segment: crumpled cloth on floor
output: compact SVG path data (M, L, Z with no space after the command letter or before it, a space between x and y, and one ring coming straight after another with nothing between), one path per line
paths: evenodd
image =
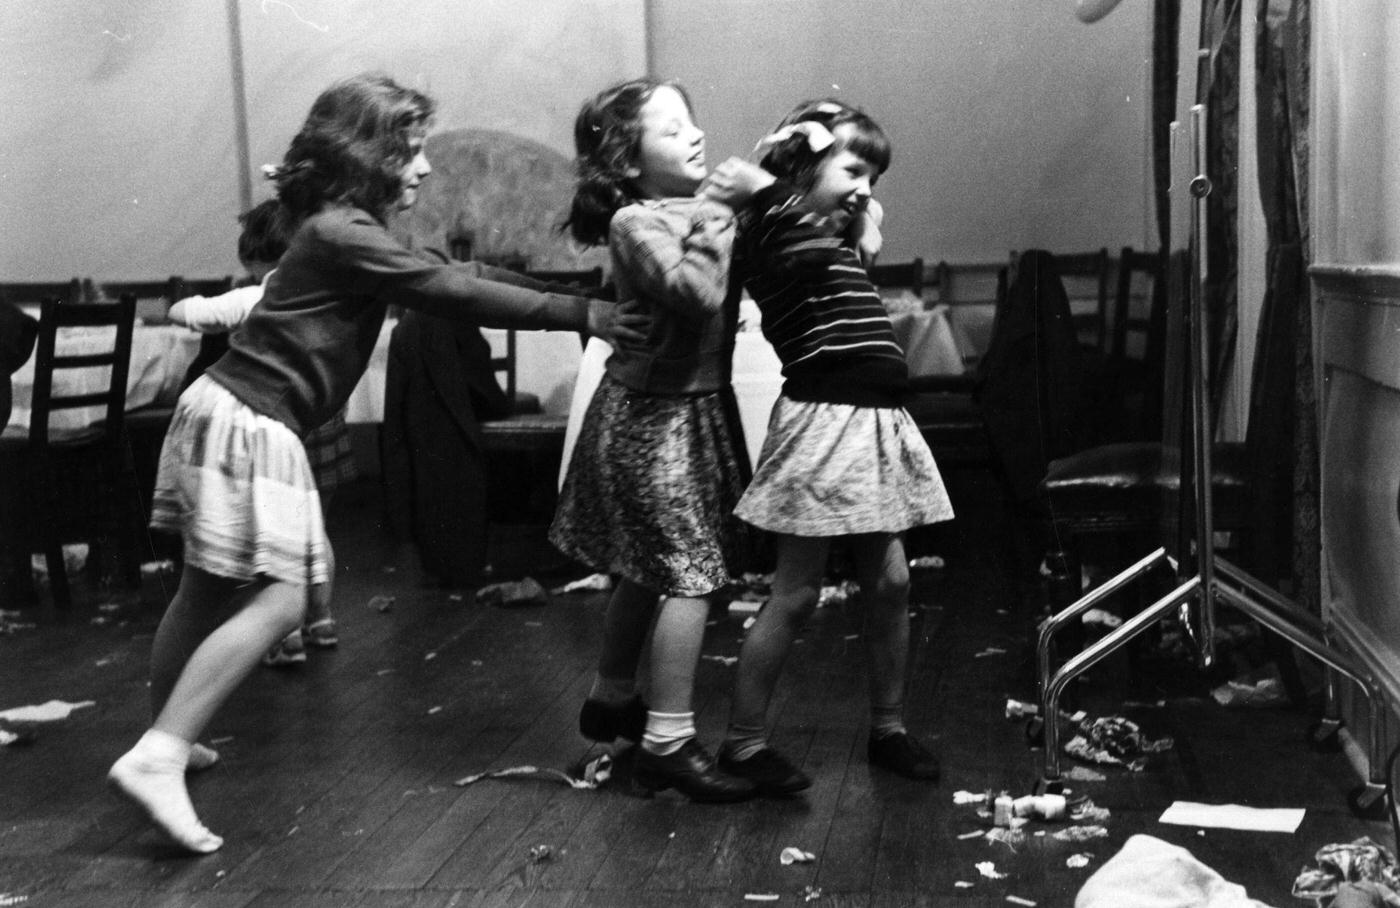
M1146 766L1146 755L1167 750L1174 746L1174 739L1167 737L1153 740L1145 737L1136 723L1123 717L1109 716L1081 722L1078 734L1066 742L1063 749L1068 754L1084 761L1102 764L1122 765L1134 771L1140 771Z
M1249 898L1244 887L1228 881L1185 849L1148 835L1131 836L1119 852L1107 861L1085 881L1075 898L1075 908L1257 908L1270 908L1265 903Z
M1361 837L1349 843L1336 843L1323 846L1315 855L1316 868L1305 868L1293 883L1292 895L1300 898L1319 899L1336 896L1342 883L1374 883L1381 890L1382 904L1400 906L1400 876L1397 872L1396 859L1390 850L1367 837Z

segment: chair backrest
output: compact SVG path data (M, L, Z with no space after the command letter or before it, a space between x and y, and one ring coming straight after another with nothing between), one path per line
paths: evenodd
M217 296L232 290L234 286L234 277L230 275L213 278L187 278L177 275L171 278L172 286L171 303L192 296L201 296L208 297Z
M603 269L599 266L591 269L569 270L531 270L524 272L527 276L545 283L560 285L590 292L603 288ZM503 356L492 356L491 365L493 370L504 376L503 389L510 404L514 408L517 402L517 351L516 332L509 328L506 332L506 351Z
M1118 263L1118 277L1113 311L1111 339L1107 354L1114 360L1134 359L1148 361L1160 358L1161 351L1152 349L1163 340L1162 322L1165 317L1165 263L1160 251L1140 251L1128 246L1121 250ZM1134 337L1141 338L1137 344L1132 342Z
M1082 344L1107 355L1109 348L1110 291L1112 262L1108 249L1105 247L1090 253L1055 253L1058 272L1070 302L1071 317L1075 333ZM1020 257L1013 251L1013 263Z
M83 283L79 278L75 277L67 281L47 282L0 282L0 302L19 305L28 304L37 305L48 299L54 299L66 302L78 302L82 297Z
M50 298L41 304L29 432L30 450L42 451L49 443L49 416L55 410L105 406L105 420L99 424L101 433L114 442L122 436L136 301L135 295L126 294L114 302L62 302ZM105 386L98 390L55 394L55 374L70 370L91 370L105 367L109 369ZM58 353L57 339L61 328L114 328L108 344L105 334L96 349L86 349L80 353Z
M883 293L891 291L907 290L919 299L923 299L925 275L924 261L921 257L904 262L871 265L867 270L870 280L875 287Z

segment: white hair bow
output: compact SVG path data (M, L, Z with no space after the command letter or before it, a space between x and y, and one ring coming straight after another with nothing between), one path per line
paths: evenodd
M820 153L835 143L835 137L827 127L820 122L807 120L787 125L759 141L754 150L755 156L765 153L774 146L796 135L805 136L808 147L814 153Z

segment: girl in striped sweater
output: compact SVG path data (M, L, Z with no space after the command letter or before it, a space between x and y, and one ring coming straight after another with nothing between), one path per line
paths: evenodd
M762 311L762 329L782 360L783 389L773 411L755 475L735 511L743 520L776 534L777 563L771 596L746 638L740 654L730 724L719 762L724 771L752 779L768 794L789 793L807 787L807 776L766 742L767 707L793 637L816 604L833 539L844 538L853 557L866 611L872 697L869 763L912 778L937 779L940 764L902 725L909 631L909 575L902 534L910 528L952 518L952 510L936 464L915 423L901 405L908 383L907 366L887 313L865 270L879 250L882 210L870 193L890 161L890 145L881 128L865 113L830 99L800 104L760 146L761 167L735 158L720 165L707 183L706 194L735 208L739 222L733 262Z

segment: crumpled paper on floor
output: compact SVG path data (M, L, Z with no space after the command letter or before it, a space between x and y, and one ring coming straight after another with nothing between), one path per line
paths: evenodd
M552 590L552 594L565 594L574 592L605 591L612 588L612 580L609 574L603 573L596 573L564 584Z
M788 846L783 848L780 854L780 863L786 867L795 863L809 863L815 860L815 854L803 850L793 846Z
M476 592L476 600L480 603L509 608L518 607L544 605L549 601L548 593L538 581L531 577L526 577L521 580L485 585Z
M531 779L557 781L579 790L592 790L603 786L611 778L613 758L608 754L603 754L582 766L577 775L556 768L523 765L473 774L454 781L456 786L464 787L486 779Z
M1400 906L1400 875L1397 871L1395 857L1390 850L1366 836L1347 843L1336 843L1325 845L1317 851L1314 860L1318 867L1304 869L1293 883L1292 894L1298 898L1321 899L1335 897L1342 883L1357 882L1373 883L1385 890L1381 895L1385 904Z
M1145 768L1147 755L1164 751L1175 746L1172 738L1149 739L1143 735L1138 725L1129 719L1117 716L1108 716L1080 723L1080 732L1064 744L1064 752L1087 762L1110 765L1121 765L1133 771L1140 771Z
M0 711L0 721L25 722L47 722L65 720L75 710L96 705L94 701L84 701L73 703L54 699L42 704L12 708L8 710Z
M1249 898L1244 887L1228 881L1185 849L1150 836L1140 834L1131 836L1120 851L1106 862L1085 881L1074 901L1075 908L1121 908L1132 905L1189 905L1195 908L1268 908L1265 904Z

